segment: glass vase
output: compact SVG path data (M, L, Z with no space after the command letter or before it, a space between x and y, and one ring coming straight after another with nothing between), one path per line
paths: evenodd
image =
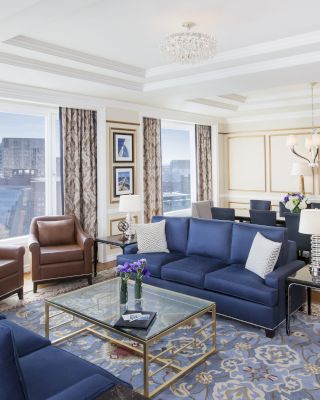
M137 302L141 302L142 298L142 277L140 278L136 277L134 289L135 297L135 301Z
M121 281L120 294L120 304L126 304L128 301L128 286L127 279L123 279L122 277Z

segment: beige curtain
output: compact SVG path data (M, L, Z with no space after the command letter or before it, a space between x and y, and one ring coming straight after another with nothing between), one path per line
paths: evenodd
M212 186L212 156L211 133L211 127L202 125L196 125L195 129L196 133L196 153L197 175L197 201L212 200L213 193Z
M63 177L64 181L63 200L65 214L74 214L80 221L81 225L85 231L94 237L96 235L97 223L97 138L96 115L95 111L66 108L60 108L60 117L63 148Z
M150 118L143 118L143 155L144 177L144 218L145 222L150 222L153 215L158 215L162 213L162 189L161 166L161 120Z

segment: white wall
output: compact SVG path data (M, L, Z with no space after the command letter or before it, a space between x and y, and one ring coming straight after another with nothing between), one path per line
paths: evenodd
M307 153L304 144L305 138L311 134L309 119L294 118L264 121L257 118L257 121L234 122L226 121L220 128L220 152L222 156L220 164L220 179L222 183L219 200L221 205L239 208L248 208L249 199L268 199L272 201L273 209L277 209L279 202L288 191L299 191L299 177L290 176L292 163L300 160L290 152L286 144L287 135L295 135L298 139L297 151L307 157ZM313 176L305 177L306 195L311 200L319 200L319 178L318 169L313 169Z

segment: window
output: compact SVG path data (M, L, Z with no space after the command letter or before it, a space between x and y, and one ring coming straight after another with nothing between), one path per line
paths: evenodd
M44 111L38 112L34 110L22 109L19 105L19 111L0 112L0 239L3 239L26 235L29 231L31 219L35 216L52 214L61 211L60 166L60 137L57 133L56 128L58 115L56 111Z
M162 181L163 203L163 209L164 213L174 213L183 211L188 212L191 208L191 203L194 199L195 185L195 160L194 125L188 124L176 123L169 121L162 121L161 136L162 158Z

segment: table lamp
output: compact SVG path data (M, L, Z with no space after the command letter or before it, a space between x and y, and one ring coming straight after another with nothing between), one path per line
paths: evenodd
M125 212L127 213L126 220L129 226L126 235L128 239L132 239L134 237L133 228L133 223L131 213L140 211L141 206L141 202L140 195L122 195L120 196L119 207L119 212Z
M301 194L305 194L305 187L304 180L304 176L308 176L312 175L312 171L308 164L306 163L299 162L295 162L292 164L291 175L294 176L299 176L300 178L300 186L299 190Z
M311 260L310 271L312 275L320 277L320 209L305 209L301 211L299 229L300 233L312 235L311 238Z

